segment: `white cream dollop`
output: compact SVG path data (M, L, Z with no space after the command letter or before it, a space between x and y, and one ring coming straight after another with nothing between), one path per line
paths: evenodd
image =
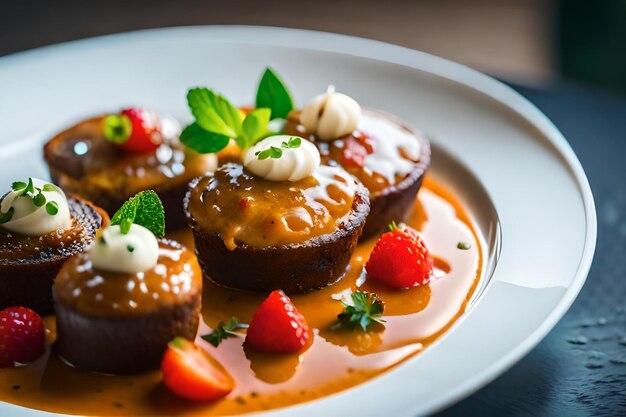
M159 247L158 242L154 234L146 228L140 225L132 224L127 234L122 234L121 230L119 225L115 225L109 226L103 230L99 238L94 241L89 249L89 256L93 266L96 268L109 271L123 273L133 273L144 272L153 268L157 265L159 253Z
M307 140L300 138L301 142L300 146L295 148L283 147L283 143L287 143L295 136L285 135L279 135L266 138L256 144L247 151L244 160L244 166L255 175L271 181L290 181L295 182L311 176L320 165L320 155L318 150L314 144ZM273 158L259 159L257 153L262 152L272 146L281 149L283 155L278 158Z
M300 115L300 122L308 132L313 134L321 140L328 141L345 136L353 132L357 127L362 114L361 106L352 98L342 93L336 93L333 86L329 86L328 91L312 98L303 109Z
M22 190L12 190L5 196L0 205L0 213L4 214L9 212L12 208L13 212L10 220L0 225L4 229L19 234L29 236L41 236L71 226L71 217L66 196L60 188L46 181L36 178L32 178L33 185L35 188L35 193L28 193L24 194ZM39 189L45 198L46 203L41 206L36 206L33 199L39 193ZM46 208L46 204L52 202L56 203L58 210L55 214L49 214Z

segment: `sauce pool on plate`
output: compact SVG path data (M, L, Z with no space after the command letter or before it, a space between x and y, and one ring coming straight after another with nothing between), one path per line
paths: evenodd
M434 259L434 274L430 284L406 290L394 290L367 279L363 268L376 239L360 243L351 258L349 268L344 278L336 284L318 291L290 297L296 307L306 318L313 333L311 342L301 353L288 355L263 354L243 346L244 336L226 339L217 349L198 337L196 342L221 362L238 383L235 390L223 400L208 404L192 402L176 397L161 384L161 373L157 371L133 376L111 376L80 371L67 365L55 355L53 346L36 362L26 367L0 369L0 400L27 407L61 413L95 415L211 415L235 414L271 409L312 400L344 390L379 375L422 351L448 329L464 311L477 286L482 268L482 256L480 244L466 212L443 186L427 177L415 203L414 211L407 224L420 231ZM247 324L266 294L224 289L204 280L202 320L199 335L209 334L211 329L235 316ZM376 292L385 303L384 324L376 324L366 332L330 328L343 308L341 301L356 289ZM191 233L186 230L177 232L171 237L190 247L194 244ZM55 321L52 315L45 319L50 345L55 339Z

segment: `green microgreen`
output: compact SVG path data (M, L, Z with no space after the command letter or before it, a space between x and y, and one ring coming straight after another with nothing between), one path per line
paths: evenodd
M283 156L283 149L293 149L297 148L301 146L301 138L292 136L287 142L283 141L280 148L272 146L264 150L255 152L255 156L257 156L257 159L262 160L270 158L277 159Z
M53 201L50 201L46 203L45 208L46 212L50 215L56 215L58 212L59 208L57 202Z
M270 68L266 68L257 88L256 99L256 108L267 108L271 109L271 120L278 118L286 118L289 113L294 107L294 103L290 93L284 83L276 73Z
M58 187L57 186L53 184L47 183L48 184L44 184L43 189L44 192L58 192L60 191Z
M163 237L165 234L165 216L162 203L157 194L152 190L147 190L139 193L125 202L122 206L113 216L111 220L111 225L120 225L121 232L124 234L128 233L130 226L134 223L142 226L150 230L156 237Z
M344 309L338 316L337 322L331 326L331 329L336 329L340 327L357 328L366 331L371 324L375 322L380 323L386 322L381 318L384 310L384 304L377 294L358 290L351 294L352 304L348 304L342 301Z
M208 335L201 336L205 341L209 342L212 346L218 347L221 342L225 339L236 336L235 331L239 329L248 329L248 324L239 323L237 316L232 316L230 320L226 323L220 322L216 328Z
M12 207L10 207L8 211L5 213L1 213L0 211L0 224L3 224L9 221L10 221L13 216L14 212L14 208Z
M460 242L457 244L457 248L463 250L469 250L471 248L471 244L466 242Z
M29 177L28 183L21 195L25 195L29 193L34 194L35 190L33 182L31 177Z
M104 121L103 130L104 137L109 141L117 144L121 144L127 141L132 132L132 122L129 117L125 115L112 114L105 117Z
M13 191L18 192L26 188L27 187L27 183L20 181L16 181L12 183L12 189Z
M35 206L40 207L46 204L47 199L46 198L41 191L32 199L35 205Z

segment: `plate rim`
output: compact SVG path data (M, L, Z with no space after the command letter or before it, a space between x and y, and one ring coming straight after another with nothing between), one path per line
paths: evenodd
M241 43L288 47L338 53L396 64L431 74L454 82L492 99L500 105L511 110L541 133L561 158L561 163L569 171L569 175L575 183L582 202L585 220L585 235L583 249L575 272L569 285L556 305L536 329L526 335L522 343L484 369L438 398L420 407L418 412L432 413L448 407L483 387L514 365L544 338L569 309L585 282L592 263L597 237L597 218L593 194L583 168L570 145L555 125L530 101L502 82L467 66L423 52L381 41L348 35L311 30L264 26L240 25L197 25L147 29L112 34L81 39L13 53L0 57L0 68L43 58L67 50L118 42L125 37L140 41L142 37L149 38L168 32L195 32L198 37L213 31L232 36ZM273 410L274 413L289 412L310 402ZM464 314L438 341L444 339L469 314ZM316 40L315 46L298 44L302 37ZM23 408L39 415L60 415L44 411ZM317 402L339 396L346 391L313 401ZM247 33L250 37L241 40L243 33ZM6 402L11 407L24 408ZM222 42L222 37L215 42ZM268 413L252 413L258 415Z

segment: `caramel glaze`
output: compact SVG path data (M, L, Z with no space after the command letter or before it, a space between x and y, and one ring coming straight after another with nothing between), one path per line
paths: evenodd
M237 381L237 388L226 399L212 404L198 404L179 399L162 387L160 372L154 372L132 377L111 377L81 372L66 366L56 356L48 354L29 367L0 370L0 399L25 406L58 412L103 415L210 415L233 414L275 408L311 400L341 391L375 377L420 352L447 330L464 311L477 285L482 269L481 249L470 222L463 209L443 187L427 178L416 202L414 212L408 223L421 231L431 252L435 257L435 276L430 285L406 290L392 290L365 279L363 267L375 241L362 242L353 255L348 275L337 284L316 292L292 297L296 306L306 318L313 333L313 341L304 352L294 355L263 355L244 346L242 337L228 339L217 349L198 338L196 342L206 349L225 366ZM385 323L366 333L347 331L332 331L328 328L342 308L338 299L358 287L378 293L385 302ZM210 328L234 315L247 323L265 295L235 291L213 286L205 281L203 296L203 320L199 333L207 334ZM49 342L54 341L55 333L53 316L46 319ZM192 243L189 232L180 232L174 237L188 246ZM458 250L458 241L471 243L470 250Z
M227 163L213 173L206 176L193 186L190 196L188 209L190 214L204 232L220 236L228 249L232 250L241 243L255 247L278 246L305 241L313 237L332 233L349 213L353 202L356 185L353 179L340 168L320 167L313 176L294 183L268 181L250 174L239 164Z
M161 239L159 243L159 256L157 265L149 271L130 274L99 270L94 268L87 253L83 252L72 257L64 264L55 281L54 291L57 302L86 315L98 317L125 317L142 316L165 307L186 303L197 296L202 286L201 274L194 254L175 241Z
M289 114L284 130L285 134L299 135L308 139L315 143L319 150L324 164L341 166L361 181L370 190L370 197L374 198L392 185L396 185L403 180L420 160L420 151L421 143L426 140L408 128L396 117L380 111L364 110L362 119L357 130L350 134L332 141L322 141L317 139L315 135L309 134L299 122L300 111L293 111ZM359 154L363 155L361 160Z
M44 147L44 157L48 164L53 182L66 191L82 196L104 209L111 215L130 197L143 190L152 189L159 195L166 209L167 228L177 228L185 223L180 203L188 182L195 177L215 169L215 155L200 155L184 147L179 141L177 124L170 119L162 118L163 142L156 150L143 153L128 152L104 138L103 133L104 116L98 116L84 121L60 133L49 141Z

